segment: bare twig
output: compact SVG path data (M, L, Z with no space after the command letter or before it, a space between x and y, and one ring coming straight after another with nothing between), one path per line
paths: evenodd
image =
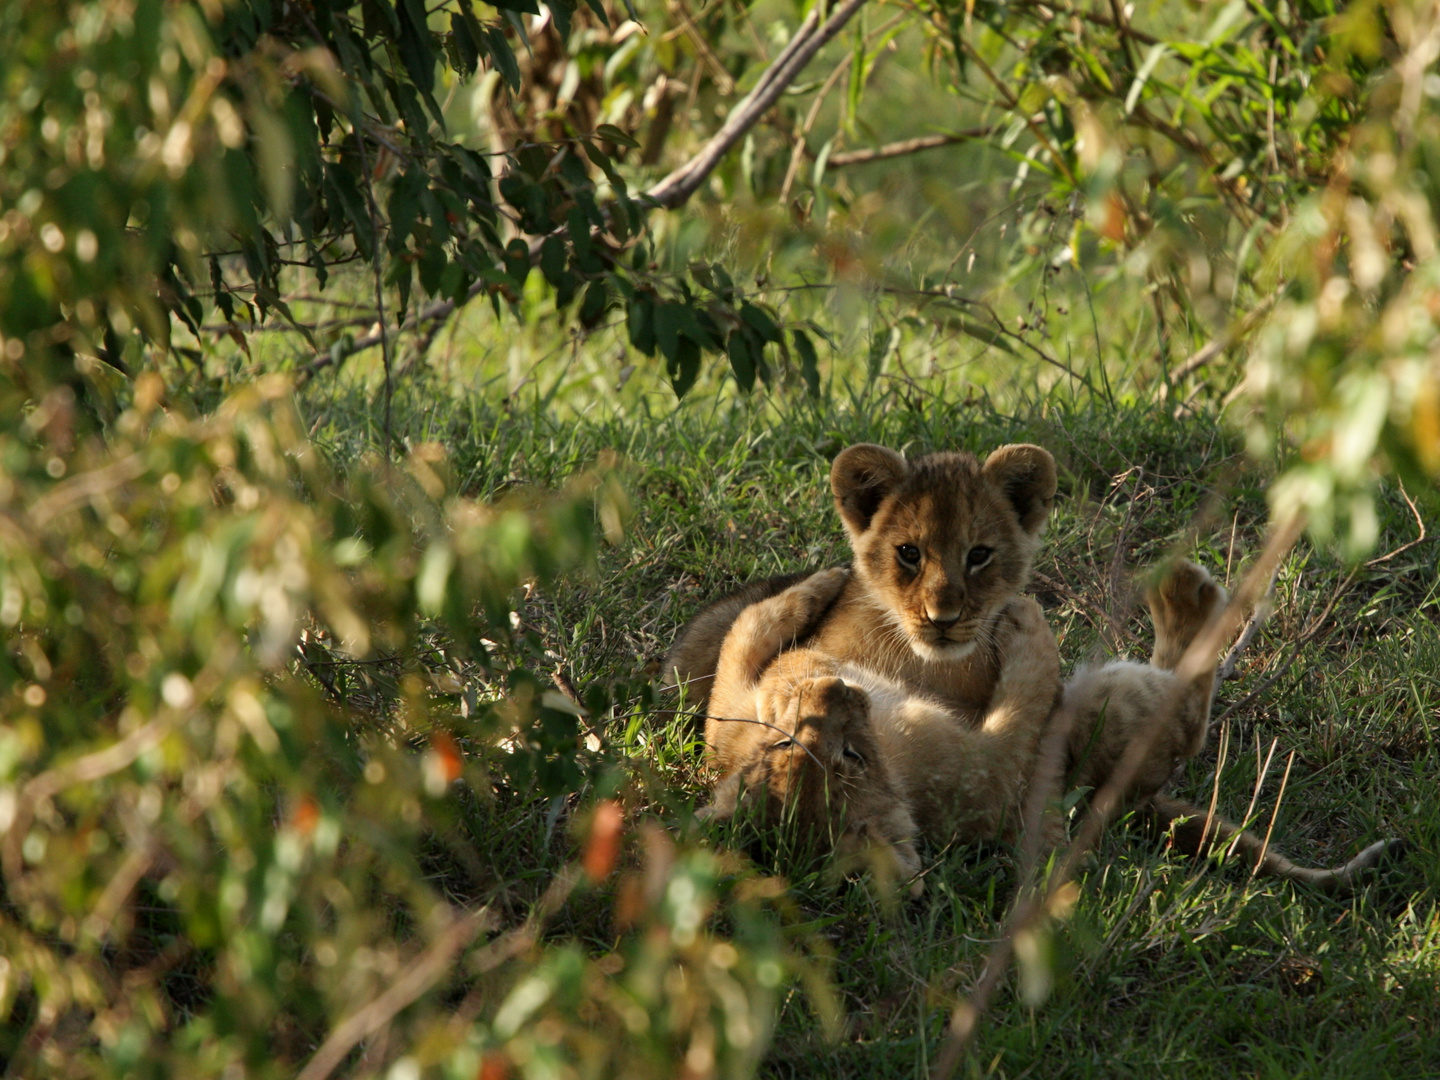
M735 86L733 79L712 50L704 35L695 24L692 16L683 0L672 0L672 9L679 15L682 27L677 29L683 30L708 68L720 94L727 97L734 92Z
M1250 802L1241 820L1243 827L1247 828L1251 822L1259 799L1264 782L1268 775L1278 744L1278 737L1273 739L1263 764L1257 772ZM1238 847L1242 834L1241 830L1236 830L1225 853L1225 858L1230 858ZM1260 749L1258 733L1256 739L1256 760L1259 761ZM1211 824L1207 820L1205 832Z
M1262 322L1276 302L1277 293L1272 293L1259 303L1255 308L1225 330L1222 334L1199 349L1171 371L1169 380L1158 385L1154 397L1157 401L1162 400L1172 388L1246 337Z
M1235 677L1238 659L1249 647L1258 631L1272 612L1274 590L1280 567L1277 563L1264 594L1257 602L1250 618L1237 639L1222 661L1217 671L1216 678L1218 683Z
M807 138L817 118L821 107L841 76L845 74L853 64L854 53L850 52L836 65L824 83L815 95L807 115L796 133L794 145L776 202L782 206L788 204L790 191L798 171L801 159L809 154Z
M464 915L453 916L431 944L384 992L350 1016L335 1028L298 1076L298 1080L325 1080L359 1042L386 1027L396 1014L416 1000L450 969L455 956L478 934L493 925L494 916L488 907ZM531 929L528 923L511 934L518 935Z
M1233 715L1241 711L1265 692L1276 682L1286 674L1304 647L1319 634L1340 599L1347 591L1356 578L1358 570L1352 570L1336 589L1319 615L1313 619L1300 636L1291 642L1289 650L1284 658L1264 681L1242 699L1226 708L1210 725L1211 730L1218 728Z
M1018 6L1030 8L1049 18L1058 13L1116 30L1124 37L1146 45L1156 45L1159 39L1147 33L1134 29L1127 20L1118 23L1115 19L1098 11L1087 11L1058 0L1022 0Z
M1292 750L1287 760L1286 766L1261 849L1251 873L1252 878L1263 866L1275 824L1292 768L1296 751Z
M1366 567L1374 567L1385 563L1431 538L1428 536L1425 523L1415 503L1409 496L1402 483L1400 487L1400 491L1416 520L1419 533L1417 538L1404 544L1384 555L1370 560L1366 563Z
M830 167L844 167L869 163L908 155L965 142L989 137L996 129L992 126L982 126L950 134L937 134L896 141L872 148L834 153L827 159Z

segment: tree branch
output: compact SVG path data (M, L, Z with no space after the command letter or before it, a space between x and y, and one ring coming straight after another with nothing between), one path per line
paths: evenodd
M733 109L720 129L694 158L669 174L643 196L644 200L665 209L683 204L700 186L734 145L761 119L819 50L835 37L867 0L846 0L831 11L825 23L820 26L817 6L803 21L791 41L762 75L750 94Z
M940 134L923 136L892 142L873 148L833 153L828 160L828 167L845 167L894 158L965 142L989 137L996 130L991 126L984 126L950 134Z
M731 111L724 124L697 155L664 178L636 201L667 209L683 204L715 169L728 151L762 118L820 49L832 40L867 0L847 0L833 9L822 26L816 8L809 13L789 43L762 74L752 91ZM346 347L317 358L300 372L302 381L356 353L388 341L383 325L379 331L359 338ZM418 312L396 328L397 332L450 316L457 308L455 299L436 303ZM479 280L466 291L465 303L485 291L489 283ZM531 244L531 260L538 259L541 237L536 237Z

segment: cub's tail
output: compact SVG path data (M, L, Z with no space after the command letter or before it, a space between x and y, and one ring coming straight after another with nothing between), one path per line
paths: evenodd
M1359 874L1377 865L1387 856L1403 847L1403 841L1396 839L1376 841L1342 866L1331 869L1308 868L1299 866L1268 846L1262 838L1218 817L1208 817L1206 810L1189 803L1161 796L1153 796L1147 805L1157 828L1171 830L1176 846L1190 854L1200 855L1222 846L1231 850L1237 857L1248 861L1260 872L1290 880L1307 883L1326 891L1339 891L1350 887Z

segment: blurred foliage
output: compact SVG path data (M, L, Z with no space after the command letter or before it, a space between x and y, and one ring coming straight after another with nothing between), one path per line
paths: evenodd
M0 1014L10 1075L112 1076L291 1075L370 1074L402 1058L437 1075L473 1077L482 1058L506 1075L551 1076L561 1054L613 1075L666 1076L679 1056L700 1076L745 1076L763 1048L776 994L796 968L775 913L776 887L706 853L680 849L653 825L639 856L616 801L600 802L583 857L528 901L473 906L437 885L430 871L436 846L482 862L465 822L484 804L617 786L581 737L578 709L513 663L526 644L511 620L518 585L589 565L605 532L623 522L624 502L611 479L584 476L563 493L486 507L447 495L443 454L421 447L402 468L374 461L342 484L306 444L283 379L263 382L195 421L159 408L160 379L146 373L106 440L79 433L69 388L60 386L26 410L7 385L0 486L0 701ZM543 927L576 889L591 892L627 865L611 917L612 946L600 960L542 942ZM365 665L424 648L434 654L386 693ZM707 927L722 898L731 930L723 941ZM368 698L336 684L343 672L370 685Z
M961 343L964 360L1065 379L1092 404L1145 394L1177 409L1246 406L1253 450L1286 466L1271 501L1363 554L1376 540L1373 480L1392 469L1430 498L1440 467L1440 114L1440 3L1412 0L1096 4L971 0L868 4L717 165L682 216L642 194L659 176L685 167L804 27L805 5L422 0L15 0L0 6L0 903L0 1053L15 1075L523 1075L748 1076L766 1046L780 991L798 971L825 1014L823 966L804 951L776 884L653 828L626 828L628 780L583 722L607 704L568 696L520 614L522 590L584 569L625 520L624 499L603 469L565 489L483 506L456 496L445 453L431 444L396 448L387 409L393 388L460 306L483 296L501 324L538 320L655 359L677 395L704 375L706 353L743 389L791 377L822 393L821 345L859 342L868 376L910 377L899 358ZM581 856L544 881L468 887L432 870L435 850L485 880L477 807L540 799L571 815ZM333 472L319 457L274 368L312 382L379 349L383 452ZM595 947L546 942L546 922L576 903L600 910Z
M873 375L910 341L968 341L972 356L1069 376L1080 393L1109 398L1108 354L1132 363L1133 380L1182 405L1256 402L1255 449L1304 458L1276 495L1287 511L1303 506L1321 533L1341 521L1357 554L1375 537L1368 482L1386 467L1414 477L1440 472L1440 378L1430 357L1435 143L1434 3L1410 0L1338 5L1333 0L1084 6L1064 2L872 4L836 11L844 26L810 74L786 70L786 91L700 185L694 215L657 212L643 193L661 173L679 175L795 42L789 5L644 5L506 0L505 4L246 0L53 4L21 0L0 12L0 208L0 356L35 401L52 385L70 384L85 417L108 417L93 365L164 368L170 388L207 406L256 371L250 341L261 328L288 330L295 346L263 360L314 375L368 349L381 350L386 432L393 384L460 304L485 295L499 318L521 316L538 288L581 335L623 321L630 350L663 360L666 378L683 395L712 353L742 387L791 372L818 393L822 342L855 329L854 289L871 298L863 319ZM1249 378L1227 362L1256 340Z

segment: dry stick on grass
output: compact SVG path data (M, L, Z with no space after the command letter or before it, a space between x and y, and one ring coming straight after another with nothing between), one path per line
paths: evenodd
M1288 782L1296 751L1292 750L1288 756L1285 771L1282 777L1281 785L1273 807L1268 827L1259 853L1250 875L1252 880L1264 863L1278 814ZM1258 793L1260 783L1257 779L1256 789Z
M1174 387L1250 334L1266 317L1275 303L1278 293L1272 293L1247 314L1232 324L1221 334L1198 350L1170 371L1169 380L1163 380L1157 384L1153 397L1154 401L1162 401Z
M1264 593L1255 606L1252 614L1241 633L1223 659L1216 673L1217 684L1235 677L1239 657L1247 651L1259 630L1273 612L1273 601L1274 591L1280 567L1277 563Z
M1039 842L1027 834L1040 824L1051 789L1037 782L1027 796L1026 813L1027 836L1022 854L1021 891L1012 908L1000 938L988 956L982 974L969 998L959 1003L952 1014L950 1028L932 1075L937 1080L950 1080L1007 966L1017 935L1031 931L1052 915L1067 910L1077 894L1071 880L1085 854L1093 847L1147 755L1159 725L1152 725L1147 734L1130 745L1107 782L1095 793L1078 834L1041 893L1033 883L1039 860ZM1274 528L1261 554L1223 611L1200 633L1175 668L1177 682L1182 685L1196 678L1239 627L1244 614L1262 595L1264 584L1299 538L1304 520L1298 515ZM1066 709L1054 716L1042 742L1037 779L1044 780L1054 774L1063 753L1074 716Z
M1298 657L1301 650L1315 638L1323 628L1338 602L1346 593L1358 575L1358 568L1349 573L1332 594L1321 613L1313 619L1300 636L1292 641L1284 658L1264 681L1241 700L1232 704L1209 724L1211 731L1219 728L1233 715L1243 710L1285 675Z
M1400 487L1401 494L1416 520L1419 533L1418 537L1414 540L1401 545L1385 555L1369 560L1365 565L1371 567L1382 565L1390 560L1430 539L1423 519L1415 503L1409 496L1402 483Z

